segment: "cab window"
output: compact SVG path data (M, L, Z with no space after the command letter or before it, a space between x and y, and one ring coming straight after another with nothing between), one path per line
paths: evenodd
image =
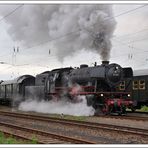
M133 82L133 90L138 90L138 81L136 80L134 81Z
M139 80L139 89L144 90L145 88L145 80Z

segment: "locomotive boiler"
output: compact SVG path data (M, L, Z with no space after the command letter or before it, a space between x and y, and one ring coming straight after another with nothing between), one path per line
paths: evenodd
M98 79L100 81L104 81L108 86L109 87L113 87L119 83L123 78L125 75L124 69L122 69L120 65L116 64L109 64L109 61L104 61L103 60L102 65L92 67L88 67L88 65L82 65L81 64L80 69L76 69L71 72L70 75L70 80L79 84L84 83L93 82L93 81L97 83ZM129 68L128 73L132 71ZM132 76L132 73L131 74Z

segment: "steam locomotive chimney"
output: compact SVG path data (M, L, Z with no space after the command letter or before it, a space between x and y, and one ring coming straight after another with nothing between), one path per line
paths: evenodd
M109 63L109 61L102 61L102 65L108 65Z

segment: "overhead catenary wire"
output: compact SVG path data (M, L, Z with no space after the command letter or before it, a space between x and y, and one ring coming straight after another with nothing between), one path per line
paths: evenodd
M140 54L141 53L148 52L148 50L146 50L139 48L138 49L137 47L127 44L131 42L125 43L114 39L114 41L118 42L121 46L121 44L128 47L129 48L135 49L140 51L139 52L135 52L135 54ZM50 57L50 61L57 60L57 59L56 55L51 55ZM118 57L126 56L128 53L120 55ZM63 56L65 55L61 55L61 57ZM143 39L139 40L142 41L142 40ZM140 41L138 40L137 40L135 41ZM144 38L143 40L145 40ZM114 47L116 47L115 45ZM116 56L115 58L117 58ZM143 50L144 50L144 51L143 52ZM112 57L111 56L111 58L112 58Z
M53 41L63 38L66 36L68 36L72 34L76 33L82 30L82 29L79 28L77 31L73 31L68 33L61 36L56 37L56 38L45 41L42 42L36 45L22 49L24 50L29 49L42 45L50 42ZM142 8L148 5L146 4L147 5L143 5L138 7L124 12L115 16L107 18L105 21L112 19L115 19L113 18L118 17L126 14L137 10ZM55 55L51 55L50 58L51 60L50 61L58 58L55 57L57 56Z
M138 50L145 50L140 48L134 47L134 46L130 46L128 43L125 43L116 39L116 40L113 40L123 45L125 45L128 46L129 48L133 48ZM147 51L144 51L144 52L148 52L148 50ZM141 51L140 51L141 52ZM142 52L143 52L143 51Z
M58 40L65 37L78 32L82 30L83 29L78 28L80 29L74 30L76 31L69 32L65 34L49 40L47 40L37 44L30 47L28 47L21 50L25 50L33 48L47 43L53 41ZM107 17L107 19L105 21L111 20L117 17L120 17L121 16L132 12L142 8L148 5L148 4L147 4L140 6L130 10L124 12L112 17ZM23 5L20 5L12 11L7 14L1 19L0 20L1 21L12 14L17 10L23 6L25 4L21 4ZM94 23L92 26L95 25Z
M130 46L130 45L117 40L115 41L118 42L118 43L128 47L129 48L135 49L140 51L133 53L136 54L140 54L145 52L146 54L148 51L148 50L143 50L145 49L138 48L134 46ZM126 53L122 54L117 56L118 57L113 57L111 56L112 59L116 59L120 57L126 56L130 53ZM49 61L51 62L52 60L52 62L56 60L57 60L57 59L56 55L51 55ZM35 63L39 60L38 59L33 62L31 63L28 63L28 65ZM61 56L63 56L62 54ZM43 56L43 58L44 58L44 57Z
M129 46L129 44L124 43L120 41L117 40L115 41L123 45L128 47L129 48L135 49L139 51L137 52L132 53L132 55L143 53L147 53L148 51L148 50L146 50L132 46ZM126 56L130 53L128 53L124 54L118 55L118 57L110 57L114 59L116 58L119 58L125 56Z
M0 22L1 22L8 17L14 13L23 6L25 5L23 4L20 5L5 15L1 18L0 17ZM0 56L1 57L8 55L8 53L6 54L4 54Z
M25 48L22 50L24 50L36 47L47 43L50 42L57 40L58 40L65 37L78 32L84 29L80 29L80 28L74 31L70 32L69 32L65 34L52 39L44 41L38 44L34 45L30 47ZM124 12L112 17L106 17L108 18L103 21L106 21L111 20L117 17L120 17L121 16L132 12L142 8L148 5L148 4L146 4L141 6L140 6L130 10ZM93 26L97 24L98 23L94 24L89 26Z
M0 23L2 21L11 15L16 11L21 8L24 4L22 4L20 5L14 9L10 12L8 13L0 19Z
M114 36L113 39L116 38L121 38L134 35L145 31L148 31L148 28L143 28L145 29L142 29L136 32L126 34L119 36ZM147 25L146 27L148 27Z
M121 42L127 44L138 42L140 42L148 39L148 36L145 37L140 39L137 39L126 42ZM118 38L114 38L111 40L115 40L114 41Z
M135 49L140 51L133 53L136 54L140 54L146 52L144 53L148 52L148 51L140 48L134 47L136 46L131 46L127 44L117 40L116 42L118 42L118 43L128 47L129 48ZM49 61L51 62L52 60L52 62L56 60L57 60L57 59L56 55L52 55L52 57L51 55ZM112 57L111 55L111 58L116 59L120 57L126 56L130 53L127 53L119 55L116 57ZM33 62L31 63L28 63L28 65L35 63L39 60L38 59ZM62 54L61 56L63 56ZM144 50L144 51L143 52L143 50ZM43 56L43 58L44 58L44 57ZM46 66L45 65L45 67L46 67Z
M78 29L75 31L70 32L65 34L61 36L59 36L55 38L48 40L45 41L30 47L22 49L23 50L24 50L36 47L44 44L52 41L58 40L62 38L73 34L78 32L82 30L83 29L78 28L80 29ZM146 4L141 6L140 6L130 10L124 12L112 17L108 17L104 20L106 21L111 20L117 17L120 17L121 16L132 12L142 8L148 5ZM16 8L11 12L4 16L0 21L1 21L12 14L13 13L18 9L24 5L23 3L22 5L21 5ZM95 25L94 23L93 25Z
M136 34L146 30L148 30L148 29L143 29L137 32L135 32L129 35L131 35ZM74 31L69 33L68 34L68 35L75 33ZM138 52L136 53L148 52L148 51L140 51L142 52ZM140 49L135 47L131 47L139 50L142 50ZM138 9L139 9L139 6L137 9L136 7L133 11L134 11ZM113 17L113 18L116 17L121 16L121 14L119 15ZM53 39L49 41L46 41L49 42L57 39ZM67 34L62 36L63 37L67 36L67 35ZM128 11L126 12L128 13L132 11ZM58 39L62 38L60 37L56 38ZM141 8L145 6L141 6L140 8ZM38 45L40 45L44 44L42 43L40 44ZM32 48L31 46L29 49ZM78 30L81 31L81 29ZM126 45L126 46L130 47L127 45ZM122 13L125 14L126 14L126 13ZM124 42L123 44L125 45ZM37 46L32 46L35 47ZM127 55L126 53L125 55ZM45 43L46 43L47 42L45 42ZM56 55L55 56L56 58ZM51 56L50 55L50 57L51 57ZM54 57L54 56L53 55L53 57Z

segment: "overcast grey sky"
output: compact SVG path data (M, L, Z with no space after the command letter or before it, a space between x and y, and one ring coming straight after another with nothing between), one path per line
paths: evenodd
M53 16L49 16L53 13L46 13L52 11L56 11L56 7L52 8L52 6L43 8L42 15L39 10L33 6L24 5L6 18L0 20L0 61L4 62L9 64L0 64L0 79L10 79L22 74L32 74L34 75L41 72L55 68L68 66L72 66L74 67L84 63L91 65L96 61L100 65L101 61L100 55L92 50L86 50L79 44L75 44L75 42L69 38L69 42L73 42L74 47L70 43L69 47L82 48L71 51L65 50L61 48L61 50L57 50L53 45L53 42L48 42L39 46L36 45L47 40L49 34L52 34L53 38L56 38L56 32L48 32L41 27L46 28L51 27L55 30L62 27L63 22L65 26L69 21L73 21L68 19L65 21L59 19L63 18L55 14ZM111 19L107 24L102 24L107 26L108 31L111 35L113 29L113 38L111 39L112 45L110 57L110 62L118 63L122 66L131 66L135 69L144 69L148 68L148 42L147 44L148 36L148 6L143 7L134 11L128 13L124 15L118 16L118 15L138 7L142 5L128 4L113 4L112 8L116 23ZM2 18L19 6L17 5L4 5L0 4L0 14L1 18ZM57 17L56 22L54 19L47 24L43 22L45 22L45 18L48 19L53 17ZM19 51L14 57L13 49L14 45L15 47L19 46ZM82 19L87 13L90 9L83 9ZM62 58L62 60L59 60L59 55L63 56L62 54L63 50L67 56ZM110 13L110 10L107 10L104 6L103 11ZM15 31L20 30L20 27L22 32L18 32L21 34L15 34ZM59 30L61 36L63 35L63 31ZM40 21L38 20L38 16L43 19ZM81 38L86 38L85 34ZM30 43L30 45L25 45L25 43ZM59 44L58 49L60 49L61 44ZM63 11L69 11L67 8ZM26 41L22 42L25 37ZM71 13L71 17L73 17L73 13ZM112 24L112 28L108 27ZM39 35L35 33L39 31ZM29 48L30 46L34 46L33 48ZM66 45L63 46L68 49ZM14 66L10 65L14 63ZM71 26L71 24L67 27ZM67 53L71 52L71 54ZM59 24L55 25L52 24Z

